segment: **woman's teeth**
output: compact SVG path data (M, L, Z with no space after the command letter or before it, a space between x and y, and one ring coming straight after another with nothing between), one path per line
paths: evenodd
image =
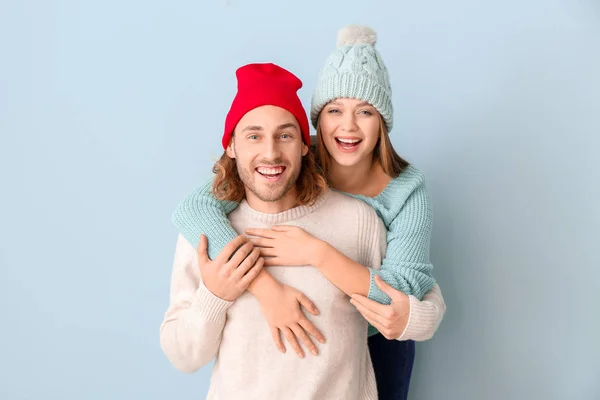
M335 138L335 139L340 146L345 149L352 149L356 147L362 140L361 139L339 138Z
M361 139L350 139L340 138L336 138L339 142L347 144L355 144L361 141L359 140Z

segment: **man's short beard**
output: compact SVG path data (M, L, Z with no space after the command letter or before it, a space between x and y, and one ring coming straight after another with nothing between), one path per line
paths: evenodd
M246 189L250 190L259 200L266 202L274 202L282 199L296 184L300 174L300 168L295 171L295 175L290 176L283 186L278 186L273 190L269 190L268 193L260 192L254 185L251 178L251 173L255 171L253 166L251 172L240 165L236 156L236 164L239 176ZM283 163L270 163L274 165L280 165Z

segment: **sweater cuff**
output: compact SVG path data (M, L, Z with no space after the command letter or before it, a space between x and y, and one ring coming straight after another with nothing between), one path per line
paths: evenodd
M421 341L429 339L432 335L433 328L435 324L437 314L434 306L427 302L421 302L415 296L409 295L410 309L408 322L403 333L397 340L401 341L410 340Z
M381 304L387 305L391 304L391 298L384 292L380 290L375 281L375 277L378 273L372 268L368 268L370 275L370 286L368 296L368 298Z
M221 299L215 295L206 287L201 280L198 290L196 292L196 297L192 308L200 313L206 320L213 321L217 321L223 318L227 310L234 302Z

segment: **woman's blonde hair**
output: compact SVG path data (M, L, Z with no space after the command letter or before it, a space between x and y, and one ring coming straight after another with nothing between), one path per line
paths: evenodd
M378 113L380 125L378 141L373 150L373 161L380 163L384 172L392 178L396 178L409 166L408 162L399 156L393 147L388 134L387 129L381 114ZM317 124L316 160L323 174L327 176L330 164L330 155L325 145L320 126L320 115Z

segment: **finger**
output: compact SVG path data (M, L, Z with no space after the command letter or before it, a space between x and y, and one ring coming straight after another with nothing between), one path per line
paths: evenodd
M223 265L229 261L233 253L241 246L249 240L243 235L239 235L227 244L215 259L220 265Z
M312 314L316 316L317 314L318 316L319 312L317 308L314 304L308 297L301 293L298 297L298 300L302 306Z
M371 320L376 322L381 325L385 327L385 326L389 325L389 321L387 319L380 315L370 310L354 300L351 300L351 302L363 316L367 317Z
M313 355L318 355L318 349L309 337L301 326L297 324L294 324L291 328L291 329L294 333L296 336Z
M302 319L304 320L299 321L299 325L307 332L321 343L325 343L325 339L324 337L318 329L307 319Z
M378 288L385 293L392 299L393 299L397 298L400 293L404 294L392 287L386 282L378 275L376 275L375 278L375 282Z
M267 238L263 238L259 237L257 238L253 238L249 239L254 243L255 246L260 247L268 248L269 247L273 247L273 239Z
M382 315L386 315L390 306L381 304L366 297L358 294L354 294L350 297L355 301L359 303L364 307L377 314Z
M197 255L198 261L204 263L209 261L209 258L207 253L207 249L208 245L206 236L202 234L200 237L200 240L197 249Z
M260 247L259 249L262 257L273 257L277 255L276 253L277 253L275 249L267 247Z
M246 235L247 234L253 236L268 238L274 239L276 235L275 235L273 230L271 229L250 228L249 228L245 230Z
M301 348L294 334L290 329L289 327L283 327L282 331L286 339L292 348L298 355L300 358L304 358L304 353Z
M236 280L241 280L252 267L253 267L260 256L260 250L257 248L253 248L250 252L240 264L236 267L234 266L235 269L231 276ZM237 253L235 257L233 258L237 257Z
M280 258L276 257L265 257L264 260L264 265L267 266L282 266L282 263Z
M379 331L382 335L388 330L376 321L372 319L367 315L363 314L363 313L360 309L359 311L361 314L365 319L368 322Z
M272 226L272 230L276 232L286 232L291 230L295 227L292 227L284 225L275 225L277 226Z
M259 258L254 265L246 275L241 279L240 284L245 288L247 288L254 279L258 276L264 265L264 260L263 258Z
M279 351L286 354L286 350L284 345L281 339L280 330L276 327L271 327L271 329L272 337Z
M249 255L253 250L254 246L252 242L248 242L238 249L231 259L226 265L231 270L236 270L243 262Z

